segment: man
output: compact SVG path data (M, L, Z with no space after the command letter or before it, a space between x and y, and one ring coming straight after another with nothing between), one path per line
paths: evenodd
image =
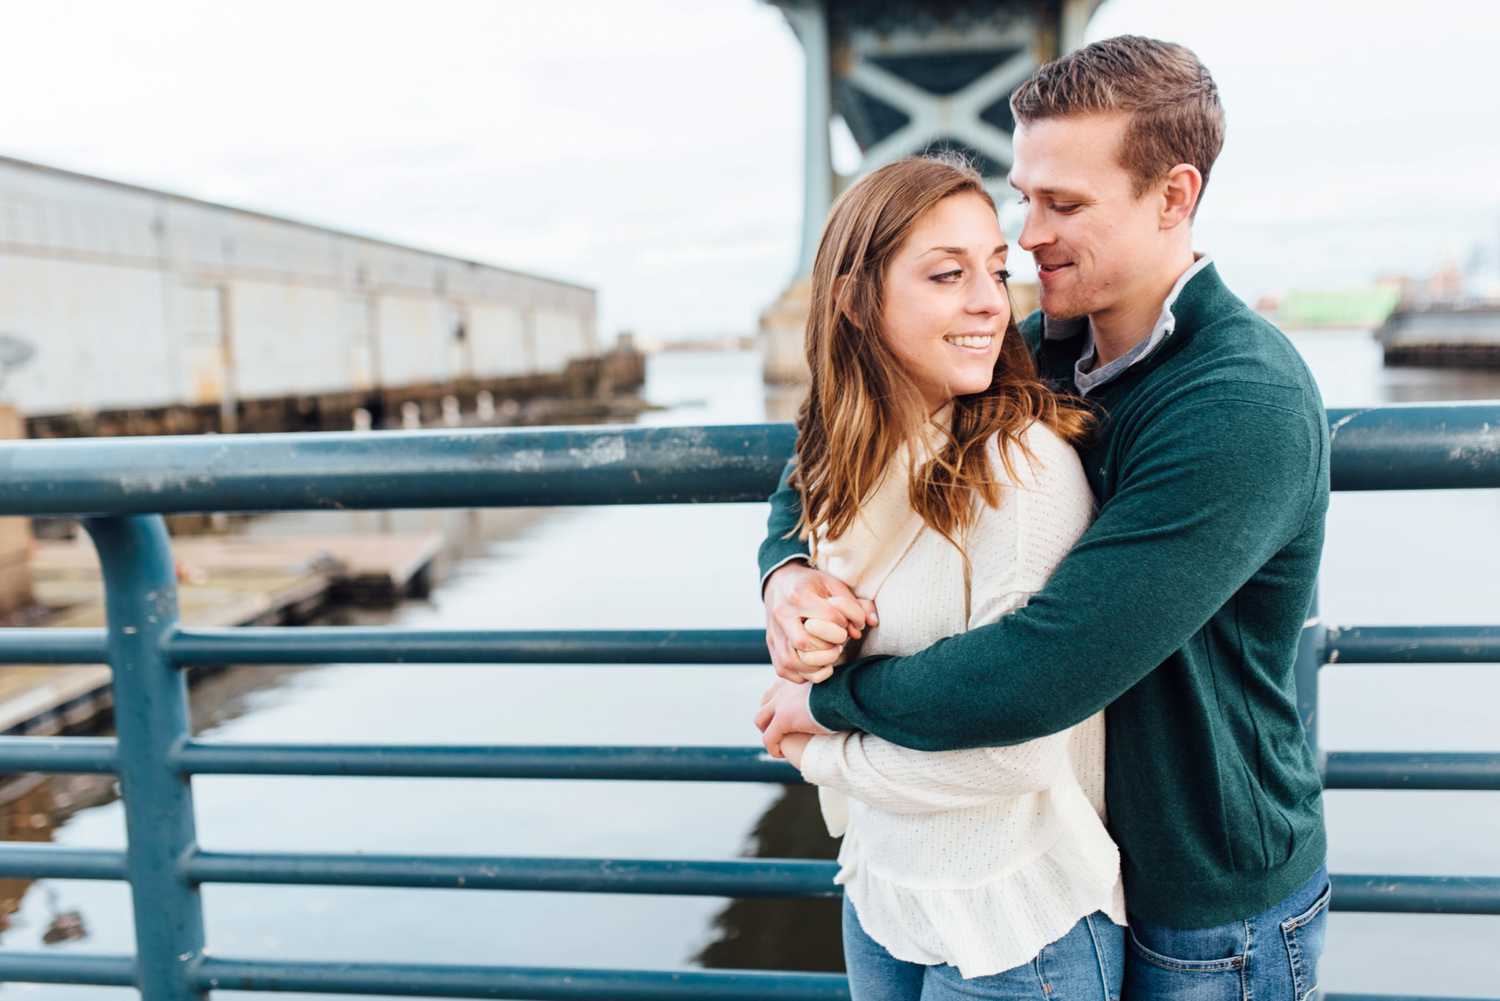
M779 683L762 714L767 747L777 754L788 734L859 730L923 751L1012 743L1056 733L1107 707L1107 796L1110 828L1121 849L1132 932L1125 988L1132 995L1306 1000L1316 990L1328 895L1320 780L1296 710L1294 654L1315 587L1328 499L1328 433L1319 392L1294 347L1226 288L1209 259L1193 253L1191 222L1223 138L1223 114L1211 76L1189 49L1127 35L1098 42L1042 67L1011 98L1017 124L1011 181L1029 207L1020 245L1036 257L1043 308L1020 326L1045 379L1090 401L1101 421L1080 455L1099 505L1096 521L1030 604L996 623L948 638L912 656L856 659L819 685ZM798 495L782 480L760 555L772 658L782 677L799 679L827 658L829 644L802 629L803 619L833 620L853 636L874 622L842 583L806 565L803 543L786 538L799 516Z

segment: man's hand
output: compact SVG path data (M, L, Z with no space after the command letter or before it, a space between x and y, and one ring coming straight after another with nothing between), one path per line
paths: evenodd
M792 734L828 734L833 732L821 726L812 718L808 705L811 686L807 684L793 683L778 679L763 695L760 708L755 717L755 724L762 732L764 746L773 757L784 757L782 741ZM805 742L796 747L799 760Z
M874 602L859 598L838 578L799 562L791 562L777 569L767 578L763 596L767 617L767 645L776 674L781 678L796 683L821 681L829 677L846 641L861 638L864 628L878 624Z

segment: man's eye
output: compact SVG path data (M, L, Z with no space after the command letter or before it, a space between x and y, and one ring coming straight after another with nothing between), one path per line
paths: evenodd
M1076 211L1081 206L1076 203L1071 203L1063 204L1054 202L1053 209L1062 214L1070 214Z

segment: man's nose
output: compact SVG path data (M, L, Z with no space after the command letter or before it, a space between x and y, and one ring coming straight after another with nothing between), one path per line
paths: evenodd
M1034 252L1036 248L1047 245L1053 241L1053 236L1050 230L1042 224L1039 213L1027 210L1022 229L1017 241L1020 246L1029 253Z

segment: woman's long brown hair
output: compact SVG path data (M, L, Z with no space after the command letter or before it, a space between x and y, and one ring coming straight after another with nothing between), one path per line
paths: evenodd
M848 529L861 502L874 490L903 443L912 457L922 454L916 446L927 414L918 390L887 343L881 328L886 267L925 211L957 194L976 194L995 209L977 171L952 155L905 158L876 170L848 189L832 207L815 258L805 344L812 385L797 414L796 463L792 483L801 496L802 516L795 531L816 545L815 526L834 539ZM910 471L910 504L927 524L961 549L957 538L977 514L976 494L992 507L1000 503L1000 484L993 479L986 456L986 441L997 435L1006 474L1014 481L1009 447L1013 442L1029 455L1021 435L1034 422L1041 422L1072 443L1081 439L1092 424L1088 412L1053 393L1041 382L1012 315L988 389L955 399L947 439L923 465Z

